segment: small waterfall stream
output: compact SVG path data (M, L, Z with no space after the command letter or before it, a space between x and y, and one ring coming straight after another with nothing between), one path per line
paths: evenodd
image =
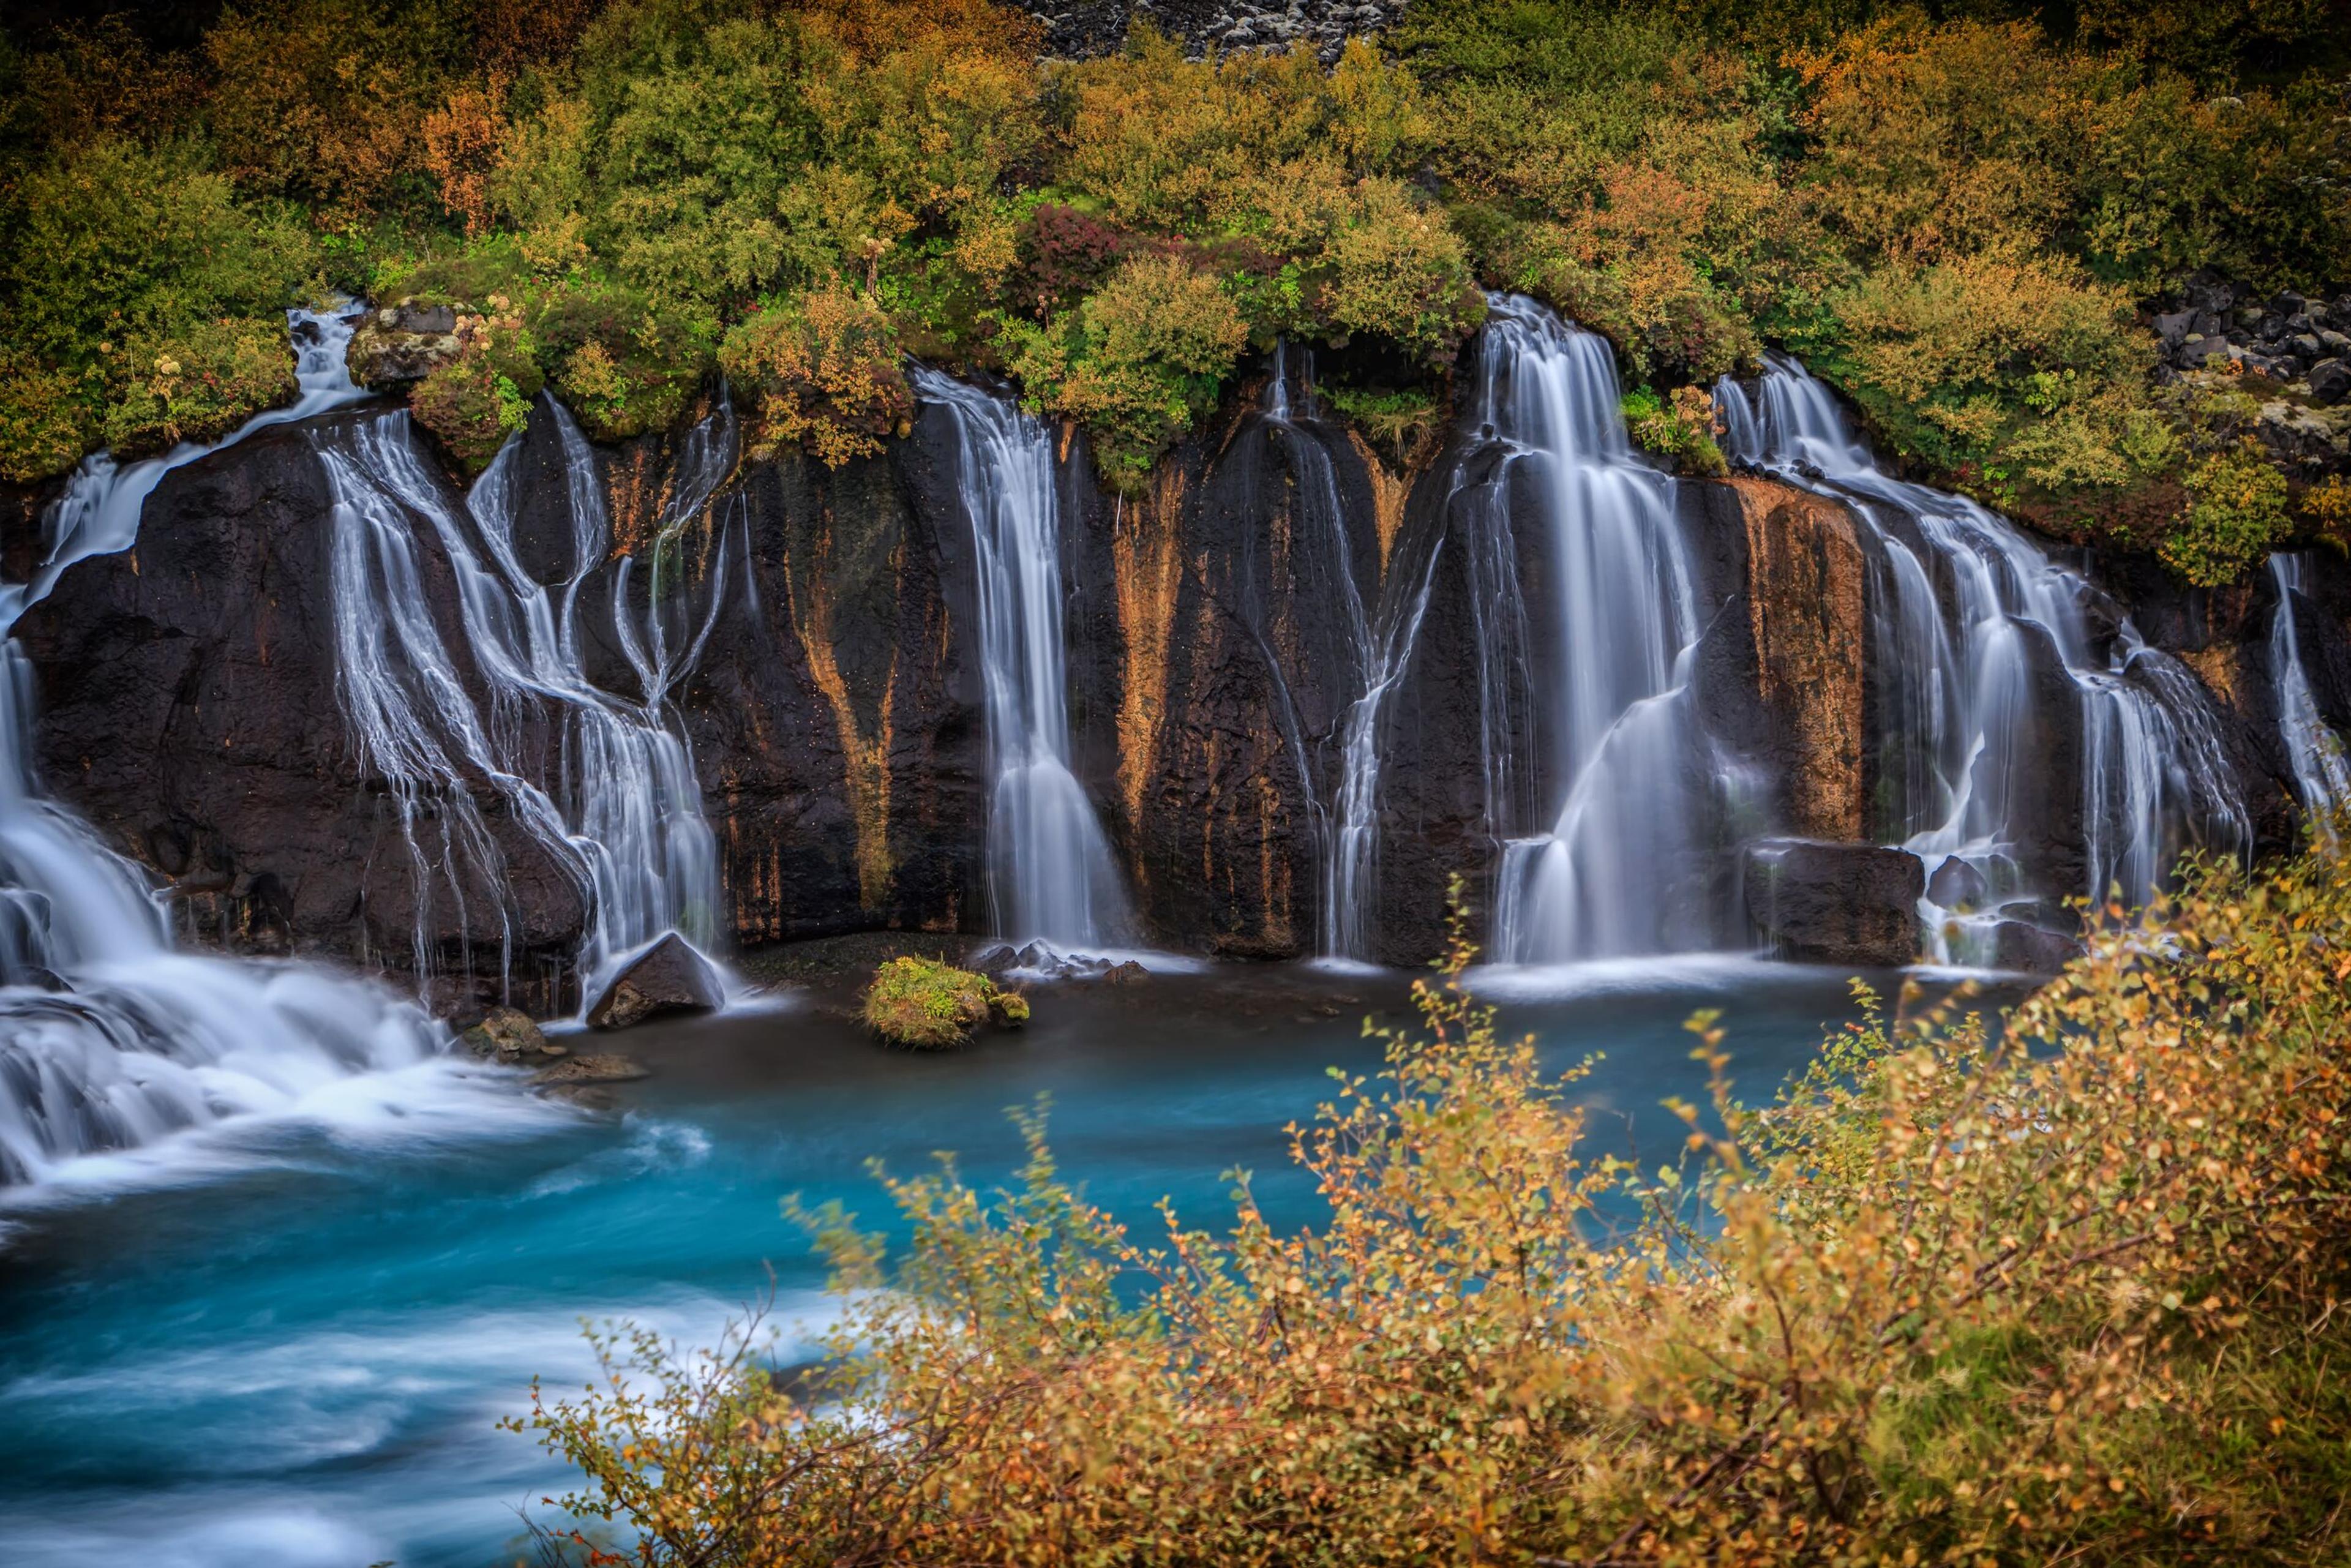
M1334 466L1321 443L1292 421L1287 344L1277 344L1264 414L1267 423L1284 435L1298 488L1298 523L1304 547L1322 553L1319 578L1335 586L1349 658L1349 698L1337 731L1339 779L1324 820L1319 952L1323 958L1361 962L1372 958L1372 933L1377 894L1378 810L1383 755L1382 727L1391 698L1404 679L1429 601L1436 574L1436 551L1416 576L1402 577L1392 565L1369 601L1356 580L1354 553Z
M734 465L736 421L724 402L690 434L671 497L654 529L644 609L632 603L633 556L623 557L612 572L612 633L640 683L633 699L604 691L587 676L579 605L583 583L609 557L612 534L591 451L569 414L550 398L541 403L560 438L572 531L569 574L552 591L521 566L514 542L518 439L501 451L458 508L451 505L404 413L313 435L331 486L338 690L363 765L385 782L419 891L411 956L420 979L435 971L434 888L444 893L464 930L467 883L500 892L501 975L510 975L515 934L506 867L472 791L485 781L521 828L580 888L589 915L578 957L583 1009L636 953L673 931L700 947L714 941L720 897L717 859L689 750L668 721L671 693L698 654L725 596L733 535L720 528L702 619L666 598L682 532ZM455 575L464 639L462 662L432 613L417 523ZM552 768L533 768L532 727L551 721L559 752ZM486 712L461 672L469 668L486 691Z
M959 434L958 496L974 539L981 661L992 775L988 838L989 887L998 934L1021 946L1034 941L1061 950L1096 947L1115 940L1125 924L1124 898L1108 845L1092 804L1071 770L1063 638L1061 528L1050 434L1011 402L923 366L911 377L918 395L947 411Z
M2323 721L2302 661L2294 601L2303 591L2304 564L2300 555L2283 551L2270 556L2269 568L2278 597L2267 645L2278 720L2303 807L2322 832L2332 833L2331 812L2351 805L2351 765L2340 737Z
M1507 528L1509 468L1523 469L1549 528L1552 608L1560 640L1555 668L1544 674L1534 698L1552 723L1551 768L1564 799L1548 832L1505 843L1491 946L1501 963L1543 964L1703 946L1711 939L1711 911L1693 907L1685 893L1703 861L1704 747L1686 693L1699 624L1690 567L1674 512L1674 482L1636 457L1623 420L1613 351L1604 338L1572 328L1531 300L1496 298L1483 343L1479 418L1508 453L1488 508ZM1525 637L1525 611L1496 607L1497 621ZM1510 551L1481 550L1499 579Z
M2145 903L2189 841L2241 855L2252 838L2210 703L2192 672L2145 643L2126 617L2102 632L2092 617L2099 598L2083 577L2054 563L2010 523L1970 500L1887 476L1851 433L1827 388L1792 361L1773 360L1754 402L1729 378L1716 387L1729 455L1850 506L1882 550L1870 593L1875 660L1883 678L1886 734L1902 749L1887 772L1893 835L1933 873L1926 914L1937 956L1951 961L1987 962L1983 943L2001 905L2077 894ZM2023 818L2048 806L2027 764L2049 712L2036 668L2054 664L2075 707L2081 738L2080 818L2086 873L2077 886L2053 886L2024 848ZM1935 889L1968 889L1946 909ZM1967 873L1943 873L1955 859Z
M283 1110L352 1074L418 1064L441 1051L445 1036L420 1009L374 987L295 964L227 961L174 952L164 906L138 866L110 850L69 810L46 797L32 771L33 673L14 639L0 646L0 1186L39 1183L78 1156L138 1147L172 1134L246 1114ZM267 427L356 400L342 367L348 320L292 311L302 400L256 418L214 447L192 445L123 467L104 454L86 461L46 518L47 552L30 582L5 591L6 622L46 595L68 564L134 544L142 504L166 472Z

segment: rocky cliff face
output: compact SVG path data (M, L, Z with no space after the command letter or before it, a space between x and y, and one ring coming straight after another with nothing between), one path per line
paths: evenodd
M1419 610L1393 697L1381 711L1374 951L1391 962L1421 962L1439 945L1445 878L1458 872L1480 893L1497 842L1546 812L1542 695L1495 647L1539 648L1554 627L1493 628L1493 573L1517 571L1529 606L1552 603L1527 497L1479 509L1497 462L1483 433L1465 429L1422 471L1396 474L1338 423L1243 400L1164 463L1138 499L1102 490L1075 433L1059 438L1072 757L1130 883L1143 941L1240 957L1314 952L1348 717L1364 679L1348 594L1374 623ZM792 453L740 466L653 571L645 548L677 477L678 441L653 437L595 455L615 544L580 586L590 675L630 690L628 652L613 631L613 595L672 594L705 639L674 699L720 850L724 927L738 945L875 927L985 933L987 784L969 527L956 498L953 433L934 409L883 456L831 471ZM337 704L329 493L308 431L289 425L171 474L150 500L137 549L75 566L19 628L40 685L39 764L61 798L171 888L195 936L242 951L327 954L402 967L423 883L467 877L461 863L414 864L383 783L359 768ZM1840 505L1757 477L1681 486L1706 617L1692 684L1709 740L1753 786L1724 818L1719 908L1735 913L1753 875L1741 842L1877 840L1879 779L1900 747L1877 719L1884 656L1871 640L1872 546ZM2153 642L2186 659L2215 694L2262 847L2292 841L2291 775L2270 706L2269 585L2189 595L2153 568L2119 562L2104 578ZM474 793L512 885L433 894L427 919L439 964L494 991L502 906L515 994L541 1009L569 1002L582 896L482 784ZM573 575L562 447L545 419L526 436L516 554L543 583ZM2331 723L2351 726L2351 573L2315 570L2297 623L2314 695ZM2022 765L2049 784L2035 852L2061 874L2082 857L2073 736L2054 722ZM421 589L454 645L461 643L453 577L436 564ZM2073 711L2051 651L2052 714ZM362 407L331 422L399 417Z

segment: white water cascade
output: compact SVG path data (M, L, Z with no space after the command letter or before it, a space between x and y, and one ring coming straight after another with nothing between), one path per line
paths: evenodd
M611 574L611 632L639 683L631 698L602 690L585 673L581 588L611 550L611 528L590 447L569 413L550 398L541 404L560 436L572 536L569 574L552 589L534 580L517 558L514 538L519 438L502 450L457 508L423 456L405 413L314 434L330 483L338 691L363 766L388 789L418 893L411 956L420 981L433 973L434 889L444 893L464 930L467 883L497 891L501 974L509 973L516 931L506 900L507 871L472 789L486 783L516 821L580 887L589 914L577 958L583 1009L631 958L670 932L705 947L715 937L720 890L716 853L687 746L669 722L671 693L696 660L725 596L731 538L721 529L702 619L664 601L682 535L735 463L736 421L725 403L690 434L653 543L644 609L632 604L634 557L624 557ZM455 577L464 659L450 645L431 610L419 538L428 538ZM555 737L551 764L534 742L545 727ZM476 674L487 702L478 701L462 671Z
M1883 732L1902 748L1887 777L1894 836L1935 872L1954 858L1971 870L1966 918L1929 902L1924 911L1938 958L1983 962L1983 942L2001 904L2081 894L2100 901L2114 888L2131 904L2149 899L2189 841L2240 855L2251 846L2251 830L2208 699L2193 674L2119 618L2103 639L2093 631L2095 591L2081 576L2056 564L2007 521L1967 498L1893 478L1852 434L1827 388L1792 361L1775 358L1761 381L1758 406L1729 378L1716 387L1728 455L1849 505L1882 550L1871 592L1876 661L1884 681ZM2085 866L2079 884L2053 887L2024 848L2026 815L2051 809L2030 761L2052 718L2034 666L2055 664L2077 712L2081 757L2078 806Z
M32 772L33 672L14 639L0 647L0 1186L40 1183L79 1156L138 1147L185 1129L287 1109L354 1074L420 1063L443 1050L446 1035L417 1008L369 985L294 964L210 959L174 952L164 906L137 866L106 847L70 810L44 796ZM359 397L341 369L348 320L293 311L301 401L256 418L214 447L191 445L123 467L103 454L86 462L46 517L47 554L29 582L4 591L7 623L49 591L67 565L135 544L142 503L168 470L225 447L266 426L321 412Z
M1359 962L1370 959L1377 889L1378 810L1382 762L1382 726L1392 696L1401 685L1430 599L1437 562L1434 551L1422 570L1408 579L1391 574L1369 602L1355 580L1353 552L1335 471L1323 445L1293 422L1289 392L1287 346L1277 344L1264 418L1285 435L1300 502L1299 526L1306 548L1322 552L1319 579L1334 585L1351 665L1347 673L1352 693L1337 732L1339 779L1325 821L1322 859L1321 956Z
M1051 438L1045 427L1012 402L933 370L917 366L912 377L917 394L948 411L959 436L959 501L974 534L980 652L992 776L988 831L989 887L998 934L1019 945L1040 943L1063 952L1103 946L1125 925L1124 898L1106 840L1085 791L1071 771L1063 638L1061 534Z
M1674 512L1674 481L1635 457L1621 413L1613 351L1604 338L1572 328L1524 298L1495 298L1484 339L1479 421L1505 445L1507 467L1523 469L1549 528L1552 609L1560 637L1556 666L1547 678L1552 772L1564 797L1550 831L1505 843L1496 904L1493 954L1502 963L1541 964L1701 947L1712 940L1711 911L1687 894L1707 861L1699 827L1708 800L1705 747L1687 693L1699 625L1690 566Z
M2351 806L2351 759L2347 759L2342 739L2324 722L2301 659L2294 601L2302 591L2304 563L2297 554L2281 552L2271 555L2268 565L2279 597L2271 626L2268 653L2278 721L2304 809L2322 832L2332 832L2331 812Z

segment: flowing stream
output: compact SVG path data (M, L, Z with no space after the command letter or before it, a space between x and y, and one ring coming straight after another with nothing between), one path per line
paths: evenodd
M625 556L611 573L611 631L639 685L631 698L607 692L589 678L580 607L582 586L611 551L611 528L590 448L569 413L550 398L540 405L559 434L572 532L568 575L549 589L523 568L514 541L520 439L507 444L458 507L444 489L404 413L313 433L332 488L333 583L339 692L362 763L387 789L418 891L410 959L421 979L442 965L433 935L444 906L462 932L496 922L501 975L510 977L517 934L507 866L473 790L484 781L523 831L578 887L589 915L577 956L583 1009L634 955L672 931L700 946L714 940L720 897L717 859L689 750L669 721L670 694L698 655L725 596L734 533L718 528L705 612L697 622L674 586L681 534L734 465L736 422L725 403L690 434L669 503L655 527L643 609L631 591L636 559ZM433 614L421 543L427 538L456 578L463 659ZM539 725L553 722L558 755L549 768L534 743ZM492 907L471 919L466 901L487 893ZM467 667L479 675L485 704L463 676ZM473 954L458 953L459 972L473 968Z
M1548 531L1551 617L1559 630L1555 659L1535 687L1538 717L1548 722L1549 769L1562 800L1548 831L1505 842L1491 945L1498 961L1529 966L1701 947L1713 939L1712 912L1688 894L1708 858L1703 831L1712 773L1687 691L1699 623L1690 566L1674 509L1674 482L1636 457L1623 419L1613 351L1604 338L1570 327L1539 305L1516 297L1494 298L1482 348L1478 419L1507 454L1483 508L1489 525L1508 528L1510 469L1520 470ZM1479 549L1487 567L1474 594L1481 613L1517 642L1509 658L1526 660L1525 607L1488 603L1493 591L1520 592L1508 543ZM1489 734L1489 779L1510 771Z
M2324 722L2302 661L2295 601L2303 592L2304 563L2296 553L2280 552L2270 556L2269 568L2278 596L2269 639L2269 657L2278 720L2303 807L2323 833L2333 834L2331 813L2351 804L2351 767L2340 737Z
M415 1082L354 1097L348 1083L356 1075L430 1066L446 1037L421 1010L371 986L295 964L226 961L175 952L165 908L140 868L109 848L69 810L47 797L32 769L34 695L31 668L13 638L0 648L0 1186L42 1190L118 1176L143 1145L256 1116L308 1112L348 1124L373 1113L397 1114L402 1095L463 1093L462 1085ZM28 583L6 591L7 621L47 594L68 564L134 544L142 504L165 473L269 425L328 410L356 398L341 365L350 323L334 316L291 312L302 398L291 407L259 416L212 448L192 445L123 467L103 454L86 462L46 517L47 555Z
M1108 845L1091 801L1071 769L1063 635L1061 523L1050 434L1011 402L923 366L912 372L916 392L946 411L958 433L958 497L973 532L982 671L992 775L988 834L989 888L998 934L1018 945L1039 943L1064 953L1101 946L1117 938L1125 925L1124 897Z
M2194 675L2120 619L2080 575L2056 564L2011 524L1970 500L1887 476L1852 434L1826 387L1791 361L1773 360L1753 401L1728 378L1716 387L1728 455L1849 505L1876 546L1870 604L1873 661L1880 674L1884 714L1878 727L1899 750L1882 764L1891 838L1919 855L1932 874L1925 914L1938 957L1983 963L2001 908L2076 894L2145 903L2190 841L2238 855L2251 848L2252 831L2209 699ZM2069 726L2079 733L2078 800L2046 801L2032 758ZM2055 881L2033 845L2067 837L2067 816L2078 821L2083 867L2070 885Z

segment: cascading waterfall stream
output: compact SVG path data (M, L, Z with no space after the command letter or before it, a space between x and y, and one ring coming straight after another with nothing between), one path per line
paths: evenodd
M506 869L469 786L485 780L520 826L580 888L590 916L578 956L583 1009L636 953L672 931L701 947L713 940L720 895L717 859L688 748L665 720L671 692L698 654L725 596L732 536L720 529L705 617L680 628L660 591L683 528L700 512L735 462L735 418L725 403L690 435L671 500L657 526L643 621L631 604L631 558L612 573L613 634L640 683L634 701L603 691L586 675L579 611L581 584L608 557L611 531L590 448L568 413L551 399L542 403L560 436L573 532L569 574L552 591L523 569L513 544L518 441L507 445L474 486L460 517L423 457L404 413L314 437L331 486L338 689L364 766L386 782L420 893L411 955L420 978L433 972L431 887L444 888L464 930L466 882L500 891L501 974L511 965L513 925L505 905ZM455 577L466 662L486 690L487 713L478 708L423 592L419 520ZM535 781L528 760L530 727L549 719L559 738L558 778Z
M1322 869L1321 952L1325 958L1362 961L1371 957L1371 934L1377 889L1378 807L1382 764L1381 727L1390 699L1402 683L1431 596L1436 569L1435 552L1416 580L1401 581L1391 576L1368 609L1354 575L1353 557L1334 466L1322 444L1293 423L1289 392L1287 345L1276 345L1265 419L1287 436L1301 501L1300 523L1309 547L1323 552L1322 576L1336 585L1352 665L1349 673L1353 692L1338 729L1340 779L1326 821Z
M958 433L960 505L974 531L981 662L990 756L989 885L998 934L1018 944L1038 943L1063 950L1102 946L1125 925L1124 899L1109 848L1092 804L1071 770L1061 609L1062 592L1060 522L1050 433L1010 402L925 367L916 367L912 377L918 395L947 411Z
M1699 947L1712 940L1711 915L1685 895L1702 865L1704 745L1686 695L1699 626L1691 573L1674 511L1674 481L1636 458L1622 417L1613 352L1604 339L1573 329L1530 300L1495 298L1483 344L1479 420L1508 453L1489 508L1506 524L1509 469L1522 469L1549 527L1559 661L1549 681L1554 773L1564 799L1549 832L1505 843L1495 913L1494 956L1504 963L1540 964ZM1498 577L1508 552L1485 550Z
M1952 859L1970 868L1967 918L1929 900L1924 909L1937 957L1984 962L1983 939L2002 904L2032 905L2039 895L2120 892L2133 904L2153 896L2188 841L2241 855L2252 835L2208 699L2190 671L2146 643L2126 618L2100 644L2088 612L2095 593L2081 576L2057 565L2011 524L1970 500L1886 476L1851 433L1827 388L1792 361L1774 358L1762 379L1757 405L1728 377L1716 387L1729 455L1848 505L1881 547L1870 596L1875 658L1885 685L1885 732L1902 747L1889 776L1895 835L1935 873ZM2080 814L2086 874L2076 887L2052 887L2023 849L2025 813L2044 808L2026 765L2040 725L2055 717L2037 695L2036 664L2061 668L2081 732Z
M133 1147L240 1114L279 1111L351 1074L418 1064L443 1049L446 1035L419 1009L369 985L293 964L229 961L175 953L163 907L137 866L105 847L73 813L43 795L31 770L33 698L31 668L13 638L0 653L0 1186L39 1183L78 1156ZM125 468L103 454L86 462L46 517L47 554L29 583L5 591L8 622L46 594L71 562L134 544L142 504L165 473L261 429L357 400L342 367L350 323L334 316L292 311L301 400L258 417L214 447L188 445Z
M2303 590L2304 562L2297 554L2280 552L2270 556L2269 567L2278 597L2270 633L2268 651L2278 719L2303 808L2323 833L2333 834L2331 813L2351 805L2351 765L2341 739L2323 720L2302 661L2294 601Z

